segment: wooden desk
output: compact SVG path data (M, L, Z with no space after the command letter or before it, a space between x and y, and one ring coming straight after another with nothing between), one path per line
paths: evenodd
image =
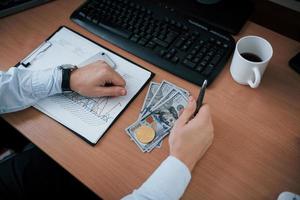
M229 63L212 85L208 88L205 101L210 104L215 128L215 140L210 150L198 164L193 172L193 178L182 199L231 199L255 200L264 199L276 199L279 193L286 190L300 193L300 76L290 69L287 64L290 57L300 50L300 44L294 41L253 23L248 22L236 39L246 35L258 35L267 39L273 46L274 54L259 88L255 89L237 84L233 81L229 72ZM168 154L168 141L164 140L163 147L148 154L142 153L124 132L124 128L136 120L144 98L146 94L146 89L142 92L95 147L89 145L58 123L32 108L16 113L4 115L4 118L66 169L90 188L105 199L118 199L142 184ZM120 49L97 37L71 22L69 18L71 12L83 1L79 0L59 0L0 20L0 62L1 70L7 69L23 58L61 25L65 25L157 73L153 81L159 81L166 79L190 90L193 95L198 94L198 87L172 75Z

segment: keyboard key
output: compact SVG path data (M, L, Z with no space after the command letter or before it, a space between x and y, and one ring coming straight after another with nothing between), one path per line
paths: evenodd
M181 48L182 51L186 51L189 47L187 45L183 45Z
M197 57L193 59L194 64L195 63L198 63L200 60L201 59Z
M201 73L205 76L211 75L210 74L213 70L214 66L210 64L204 69L205 70Z
M201 65L198 65L195 69L196 71L200 73L201 72L203 72L201 71L205 68Z
M207 55L212 57L216 52L211 50L207 53Z
M197 50L193 49L190 53L190 54L195 55L197 52Z
M161 40L164 40L165 39L165 35L162 34L157 37Z
M139 40L138 44L144 46L147 42L148 40L144 38L143 38Z
M145 39L149 40L153 37L149 34L147 34L145 37Z
M168 43L174 42L172 41L177 37L174 35L168 35L165 39L164 41Z
M108 22L101 22L97 25L112 32L118 35L128 39L131 35L132 34L128 31L121 29L115 25Z
M207 61L202 61L201 63L200 61L200 66L204 67L203 68L207 65Z
M193 57L194 56L190 54L188 55L187 55L186 59L191 60Z
M188 40L185 44L188 46L192 44L192 41L190 40Z
M200 45L197 45L193 48L198 51L201 47Z
M196 65L196 64L186 59L183 61L184 66L185 65L188 66L188 67L193 69Z
M171 53L173 55L178 51L174 48L173 48L168 52Z
M180 59L176 56L175 56L170 60L174 63L177 63L179 60Z
M153 42L161 46L166 48L167 46L168 48L168 43L166 43L166 42L159 39L159 38L156 37L152 39Z
M160 56L164 56L166 53L166 51L164 50L160 50L159 54Z
M206 56L202 59L207 62L209 61L211 57L207 55L208 56Z
M176 41L175 46L175 47L180 48L184 42L184 39L180 38L180 39Z
M202 48L201 48L200 52L203 53L205 53L207 50L208 49L204 47Z
M151 41L147 43L146 47L153 49L155 47L155 43Z
M211 64L216 65L219 61L221 58L221 56L217 54L213 59L212 58Z
M171 53L167 53L165 56L166 59L169 59L173 56L172 55Z
M196 58L197 57L201 59L202 58L204 54L200 52L196 54Z
M140 37L139 35L135 34L130 38L131 41L136 42L137 42Z
M79 15L82 17L86 17L86 14L83 12L79 12Z
M176 25L177 28L181 28L182 26L183 25L179 22L177 22Z

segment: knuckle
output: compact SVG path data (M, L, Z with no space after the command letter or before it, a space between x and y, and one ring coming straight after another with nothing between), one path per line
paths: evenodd
M107 65L103 65L102 69L101 67L101 72L104 73L108 73L110 71Z

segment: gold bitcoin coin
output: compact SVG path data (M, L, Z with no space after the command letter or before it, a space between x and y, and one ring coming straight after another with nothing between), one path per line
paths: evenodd
M143 125L139 127L135 132L136 133L136 137L141 143L146 144L152 141L155 137L155 130L154 132L153 128Z

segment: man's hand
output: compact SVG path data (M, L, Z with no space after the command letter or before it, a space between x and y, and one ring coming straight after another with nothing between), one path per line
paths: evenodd
M115 71L103 61L97 61L97 62L90 64L86 66L73 71L70 78L70 88L81 95L86 96L94 97L107 96L123 96L127 94L125 87L125 80Z
M179 118L176 122L171 132L169 139L170 151L170 155L175 157L182 161L191 171L194 167L197 162L204 154L212 143L214 135L213 126L210 113L209 106L205 104L201 107L199 111L195 117L193 116L196 108L196 102L194 98L190 97L189 103Z

